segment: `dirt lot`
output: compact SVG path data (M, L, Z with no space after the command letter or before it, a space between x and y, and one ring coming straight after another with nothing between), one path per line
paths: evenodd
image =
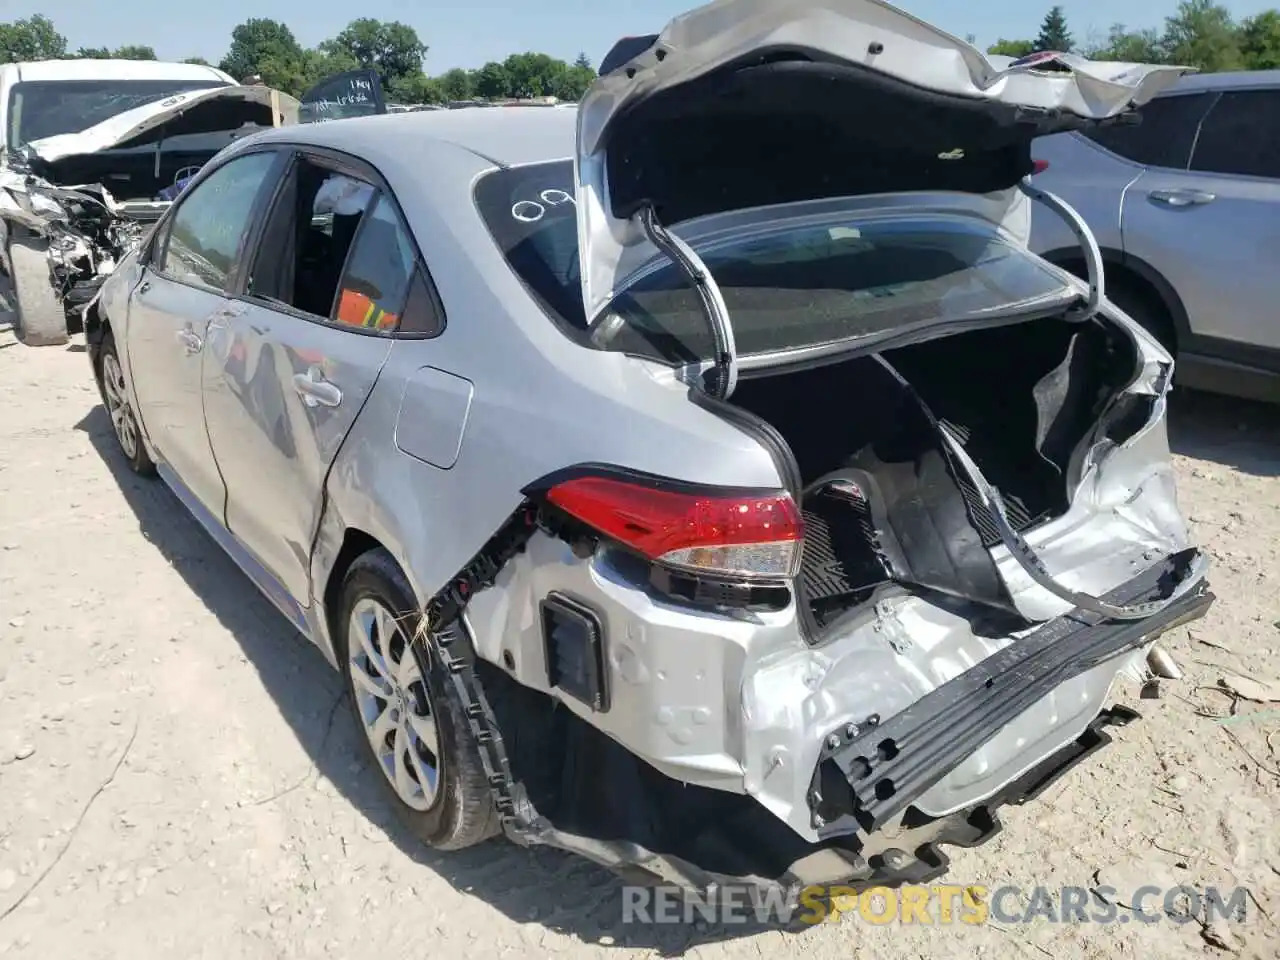
M1184 507L1217 563L1212 577L1219 601L1206 621L1172 635L1169 646L1188 675L1157 700L1138 701L1135 689L1116 692L1144 716L1033 805L1005 812L1005 832L983 850L955 852L951 882L1030 887L1248 886L1252 892L1246 923L1203 930L1198 923L990 923L980 926L873 926L855 917L795 934L730 927L622 925L620 885L611 875L571 856L496 843L443 857L417 847L396 825L357 749L357 732L338 702L339 680L210 543L161 484L136 481L120 462L81 347L28 349L0 331L0 955L65 958L397 957L610 954L838 958L1202 956L1277 956L1280 926L1280 703L1237 702L1240 719L1221 723L1233 700L1212 688L1233 671L1275 680L1280 667L1280 417L1276 411L1193 394L1177 396L1173 430Z

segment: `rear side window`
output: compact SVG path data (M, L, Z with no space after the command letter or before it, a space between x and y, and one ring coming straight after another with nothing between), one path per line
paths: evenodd
M1280 90L1229 91L1222 95L1203 122L1190 165L1191 169L1204 172L1280 178Z
M1183 95L1158 97L1140 109L1141 122L1137 124L1116 124L1091 130L1085 135L1112 152L1133 162L1144 165L1180 169L1186 169L1195 140L1197 129L1212 101L1212 96L1209 92Z
M367 216L358 234L339 289L336 319L340 323L383 330L396 330L407 300L416 262L416 253L391 202L384 193Z
M224 289L241 249L258 196L277 159L275 152L251 153L234 159L212 173L182 198L171 220L160 272L174 279L220 291Z

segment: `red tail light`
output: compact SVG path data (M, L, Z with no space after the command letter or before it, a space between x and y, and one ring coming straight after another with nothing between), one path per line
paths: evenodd
M1048 169L1050 165L1049 161L1037 159L1033 161L1033 167L1032 176L1038 175Z
M567 480L549 489L547 500L601 534L632 549L651 560L670 566L724 577L777 578L794 576L798 566L804 526L797 505L788 493L747 494L719 494L711 490L689 493L594 475Z

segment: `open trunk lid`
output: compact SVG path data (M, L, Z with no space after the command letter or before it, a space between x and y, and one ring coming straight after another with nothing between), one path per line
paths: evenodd
M35 140L27 145L39 159L49 163L68 157L143 145L161 137L227 131L249 124L270 127L296 122L299 101L284 92L263 86L222 86L208 89L177 93L167 98L126 111L82 131Z
M627 38L605 61L612 68L593 83L579 105L576 168L581 285L587 322L595 322L616 294L661 251L676 260L698 281L699 260L664 229L698 217L746 208L846 196L924 191L990 194L1013 190L1033 169L1029 145L1038 136L1111 120L1144 103L1188 70L1184 67L1098 62L1058 53L1038 54L998 67L974 47L880 0L717 0L674 19L654 38ZM703 295L715 299L714 281Z

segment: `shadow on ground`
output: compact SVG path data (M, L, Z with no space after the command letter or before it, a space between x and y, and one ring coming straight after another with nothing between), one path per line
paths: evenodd
M612 873L578 857L548 848L524 849L499 839L469 850L445 854L426 848L399 823L375 771L363 764L364 744L342 697L343 683L321 654L296 632L195 522L159 479L141 479L130 470L119 451L106 410L98 405L78 425L98 451L137 518L142 534L182 576L198 597L234 637L320 773L370 821L380 827L405 855L449 881L459 892L481 898L519 924L534 922L587 943L652 949L672 958L699 944L721 942L775 928L750 923L729 925L624 923L623 882ZM271 802L288 802L281 793ZM312 789L309 782L296 789Z
M1175 387L1171 397L1169 430L1171 447L1175 453L1218 463L1252 475L1267 477L1280 477L1280 407Z

